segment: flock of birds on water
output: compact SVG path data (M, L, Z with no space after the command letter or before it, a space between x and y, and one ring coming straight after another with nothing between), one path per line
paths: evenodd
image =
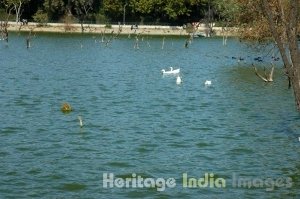
M183 82L181 77L180 74L180 68L176 69L173 69L173 67L170 67L170 70L168 70L162 69L161 71L163 75L175 75L176 77L176 84L179 85ZM212 82L211 80L207 80L203 83L207 86L209 86L213 83Z

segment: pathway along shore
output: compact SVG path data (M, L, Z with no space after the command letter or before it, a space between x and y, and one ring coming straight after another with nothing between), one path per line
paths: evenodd
M186 36L191 35L181 26L167 26L145 25L140 25L136 28L135 26L127 25L111 25L111 27L107 27L106 25L102 24L83 24L84 29L84 33L89 33L110 34L112 33L117 34L119 33L124 35L133 34L155 35L172 36ZM18 23L14 22L8 22L8 31L24 31L43 32L66 33L81 33L82 29L81 24L52 23L48 23L43 26L37 23L30 22L27 24ZM231 28L226 30L221 27L214 27L213 29L216 36L225 36L223 35L231 36L235 36L236 32L234 28ZM204 34L206 29L204 26L199 26L195 33L198 34Z

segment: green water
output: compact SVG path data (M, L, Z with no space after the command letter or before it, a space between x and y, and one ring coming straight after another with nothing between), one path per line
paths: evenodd
M300 116L295 108L292 91L287 88L287 82L279 62L277 64L273 83L266 84L256 77L250 65L255 57L263 55L266 51L261 52L246 47L234 39L230 39L227 46L222 46L222 39L195 39L188 49L184 48L185 38L167 37L162 50L163 37L139 37L139 49L134 49L135 38L124 37L114 40L107 46L101 42L100 36L38 34L32 39L31 48L26 50L25 34L11 35L8 47L2 41L0 48L0 178L0 198L300 198L299 190L300 166L299 162L300 144ZM163 191L156 191L161 186L149 188L126 188L104 188L103 176L106 173L113 173L115 178L133 178L134 174L146 178L175 178L176 186L172 188L168 187ZM192 188L183 186L183 173L187 173L189 178L204 179L205 173L213 174L213 181L220 177L226 181L226 187L200 187ZM175 76L162 76L161 69L168 69L169 66L180 67L183 84L177 85ZM250 179L251 188L235 186L235 177ZM68 102L75 110L69 114L64 114L59 110L63 102ZM231 57L243 56L246 60L239 62ZM84 125L80 128L77 116L82 116ZM206 80L212 80L212 86L203 85ZM261 69L265 63L257 63ZM267 56L265 64L270 61Z

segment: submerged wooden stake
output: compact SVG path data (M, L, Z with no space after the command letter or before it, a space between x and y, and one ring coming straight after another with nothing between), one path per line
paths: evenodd
M164 49L165 41L165 37L163 37L162 45L161 49Z
M82 129L83 126L83 121L81 116L78 116L79 124Z

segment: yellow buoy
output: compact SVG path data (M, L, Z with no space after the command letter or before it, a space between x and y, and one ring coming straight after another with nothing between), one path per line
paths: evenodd
M63 113L67 113L72 111L72 108L70 104L68 103L63 103L61 107L61 110Z

